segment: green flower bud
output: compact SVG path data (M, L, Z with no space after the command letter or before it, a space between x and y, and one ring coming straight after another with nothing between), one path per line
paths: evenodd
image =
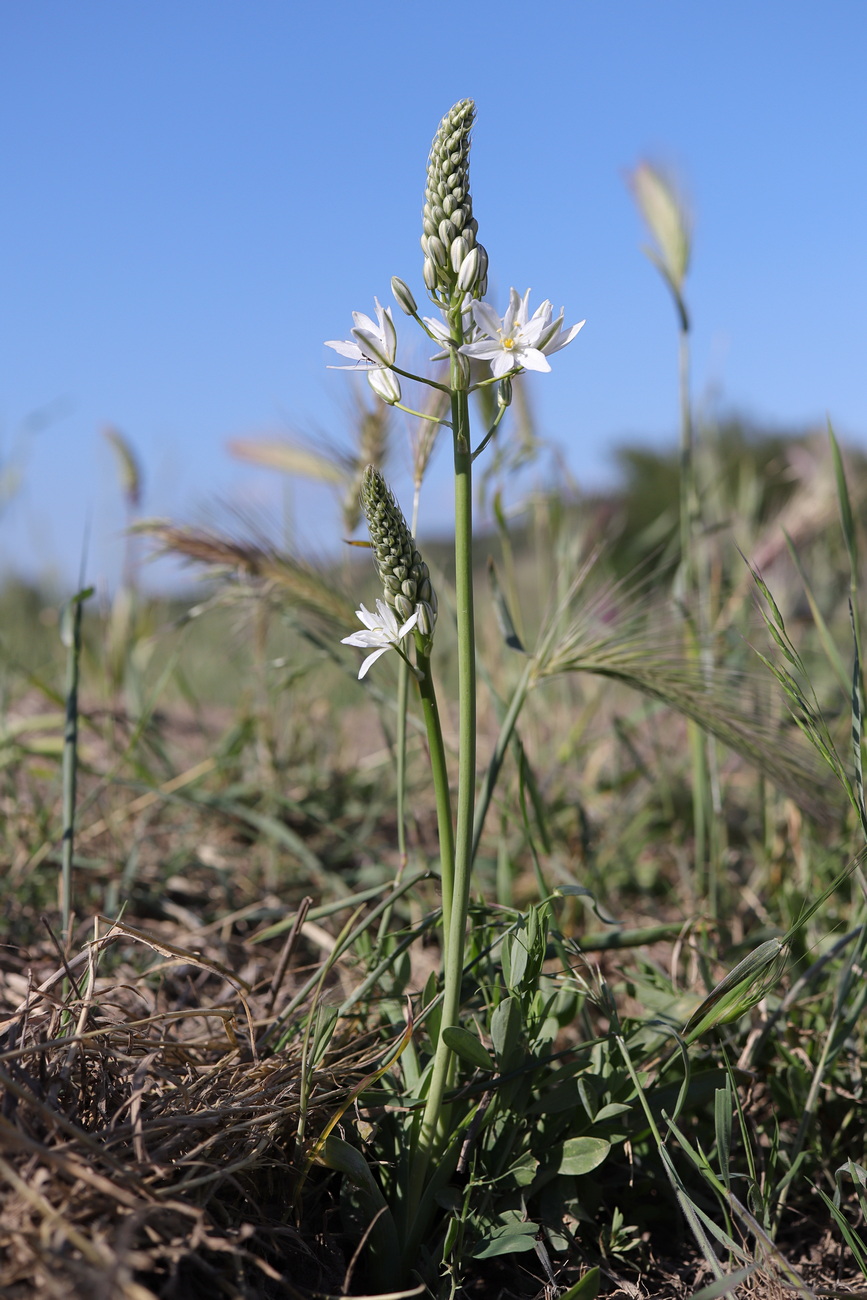
M419 627L423 620L429 629L422 634L431 635L437 607L428 568L416 546L400 507L379 471L369 464L363 474L360 498L374 552L378 573L383 586L385 600L403 623L416 611L420 610Z
M460 265L457 283L458 291L467 292L472 290L478 278L481 251L478 245L467 253ZM461 240L457 240L453 248L457 247Z
M417 304L411 291L401 278L394 276L391 281L392 292L395 299L402 311L409 316L413 316L417 314Z
M459 236L451 243L450 254L452 269L459 274L463 262L466 258L469 252L469 247L466 240L463 236Z
M419 631L423 636L430 637L433 633L436 617L436 613L430 603L423 601L416 605L419 614L418 621L416 625Z
M423 277L425 285L431 295L437 289L438 277L436 268L431 258L426 256L424 260L423 269Z
M427 254L438 268L445 268L448 260L448 254L447 247L438 236L434 235L428 237L424 237L423 243L423 247Z
M437 232L444 245L449 248L458 235L458 231L455 225L445 217L439 223Z
M511 404L512 398L512 382L510 377L505 377L499 383L497 389L497 398L498 406L505 408Z

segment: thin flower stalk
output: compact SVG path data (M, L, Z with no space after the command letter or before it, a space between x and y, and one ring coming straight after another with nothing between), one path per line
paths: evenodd
M454 356L451 367L455 484L455 603L457 624L459 731L456 825L453 866L449 879L448 861L443 854L444 986L440 1029L429 1090L409 1177L406 1259L412 1260L424 1229L424 1216L418 1214L429 1166L440 1137L439 1129L443 1103L453 1064L453 1054L443 1036L446 1029L459 1024L460 1003L473 850L473 818L475 795L476 743L476 688L472 526L472 461L467 393L461 389L457 360ZM455 326L454 344L459 348L462 336L459 319Z

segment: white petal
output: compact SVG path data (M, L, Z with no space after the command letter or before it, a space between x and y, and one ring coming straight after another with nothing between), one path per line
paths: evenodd
M376 650L363 661L358 674L358 679L361 680L366 674L369 669L376 660L386 653L389 648L387 645Z
M508 336L512 333L513 327L516 320L520 320L520 315L522 306L522 302L516 290L513 287L510 291L510 301L502 322L503 333ZM525 298L529 297L530 290L528 290Z
M354 359L360 361L365 359L357 343L350 341L338 341L334 340L325 342L325 346L332 348L340 354Z
M407 633L417 624L421 612L417 609L404 624L400 628L398 632L398 639L402 640Z
M391 640L398 640L398 627L396 615L390 606L386 604L383 600L377 599L376 604L379 626L385 631L387 631Z
M377 365L388 366L392 358L388 355L378 332L359 329L354 329L352 333L357 342L362 356Z
M547 323L544 319L533 317L520 331L521 346L535 348L545 336L547 329Z
M448 344L451 337L450 332L443 322L439 321L434 318L424 317L423 319L424 323L437 341L444 345Z
M498 340L493 340L489 339L463 345L458 351L474 359L487 360L492 360L506 352Z
M352 314L355 328L367 331L375 334L380 332L377 324L371 317L364 313L354 311Z
M510 351L500 348L499 347L491 363L492 371L493 376L498 379L502 378L515 369L521 364L517 357Z
M520 349L520 364L526 369L541 372L550 372L551 368L549 363L542 352L534 348L533 347Z
M497 338L501 331L503 323L494 310L489 304L476 300L472 305L473 318L478 328L491 337Z
M379 627L379 621L376 615L367 609L362 602L356 613L357 617L369 629L373 629Z

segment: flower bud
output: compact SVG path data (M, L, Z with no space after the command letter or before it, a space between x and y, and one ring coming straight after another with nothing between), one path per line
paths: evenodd
M464 292L470 292L473 288L477 279L480 260L480 250L477 245L467 253L460 265L457 283L457 290Z
M399 307L409 316L413 316L417 314L417 304L411 291L404 281L398 277L394 276L391 280L391 286L393 295Z
M469 252L469 246L466 240L463 236L457 236L451 244L450 253L450 259L452 268L455 273L459 273L462 264Z
M507 376L500 381L497 388L497 402L499 407L506 408L511 404L512 398L512 380Z
M453 223L446 218L439 222L437 232L439 237L448 249L451 245L453 240L457 237L458 233L457 229Z
M448 257L446 246L437 235L427 237L427 254L433 261L437 267L443 268L447 265Z
M393 405L401 400L401 390L398 378L388 369L373 368L367 371L368 382L373 391L388 405Z
M436 289L438 284L438 279L437 270L431 258L427 255L424 260L423 269L423 279L426 287L432 295Z
M416 626L421 635L428 637L433 634L434 626L436 619L436 612L430 603L425 601L420 601L416 606L419 616Z

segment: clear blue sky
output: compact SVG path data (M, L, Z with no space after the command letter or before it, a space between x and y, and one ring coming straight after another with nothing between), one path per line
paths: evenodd
M32 1L0 6L0 461L19 465L23 483L0 515L2 567L74 578L87 518L91 519L89 578L117 577L122 522L114 462L99 430L114 423L135 445L145 469L145 513L194 520L217 498L279 513L280 479L232 460L225 447L231 437L324 428L338 437L347 376L328 370L323 339L347 337L352 309L370 311L398 273L421 295L420 211L427 151L440 117L457 98L473 97L479 106L472 165L474 204L501 312L509 284L566 305L567 322L587 317L586 329L532 386L544 432L559 443L579 481L590 487L610 474L610 449L623 438L672 439L676 428L676 340L672 307L658 276L640 252L643 234L623 177L643 156L664 161L683 177L695 215L694 260L686 291L694 319L694 390L769 423L822 421L828 413L842 436L867 442L867 6L860 0L734 0L714 5L687 0L449 5L381 2L303 6L290 0ZM295 492L299 527L313 548L332 544L340 526L305 487ZM447 507L445 456L423 522Z

